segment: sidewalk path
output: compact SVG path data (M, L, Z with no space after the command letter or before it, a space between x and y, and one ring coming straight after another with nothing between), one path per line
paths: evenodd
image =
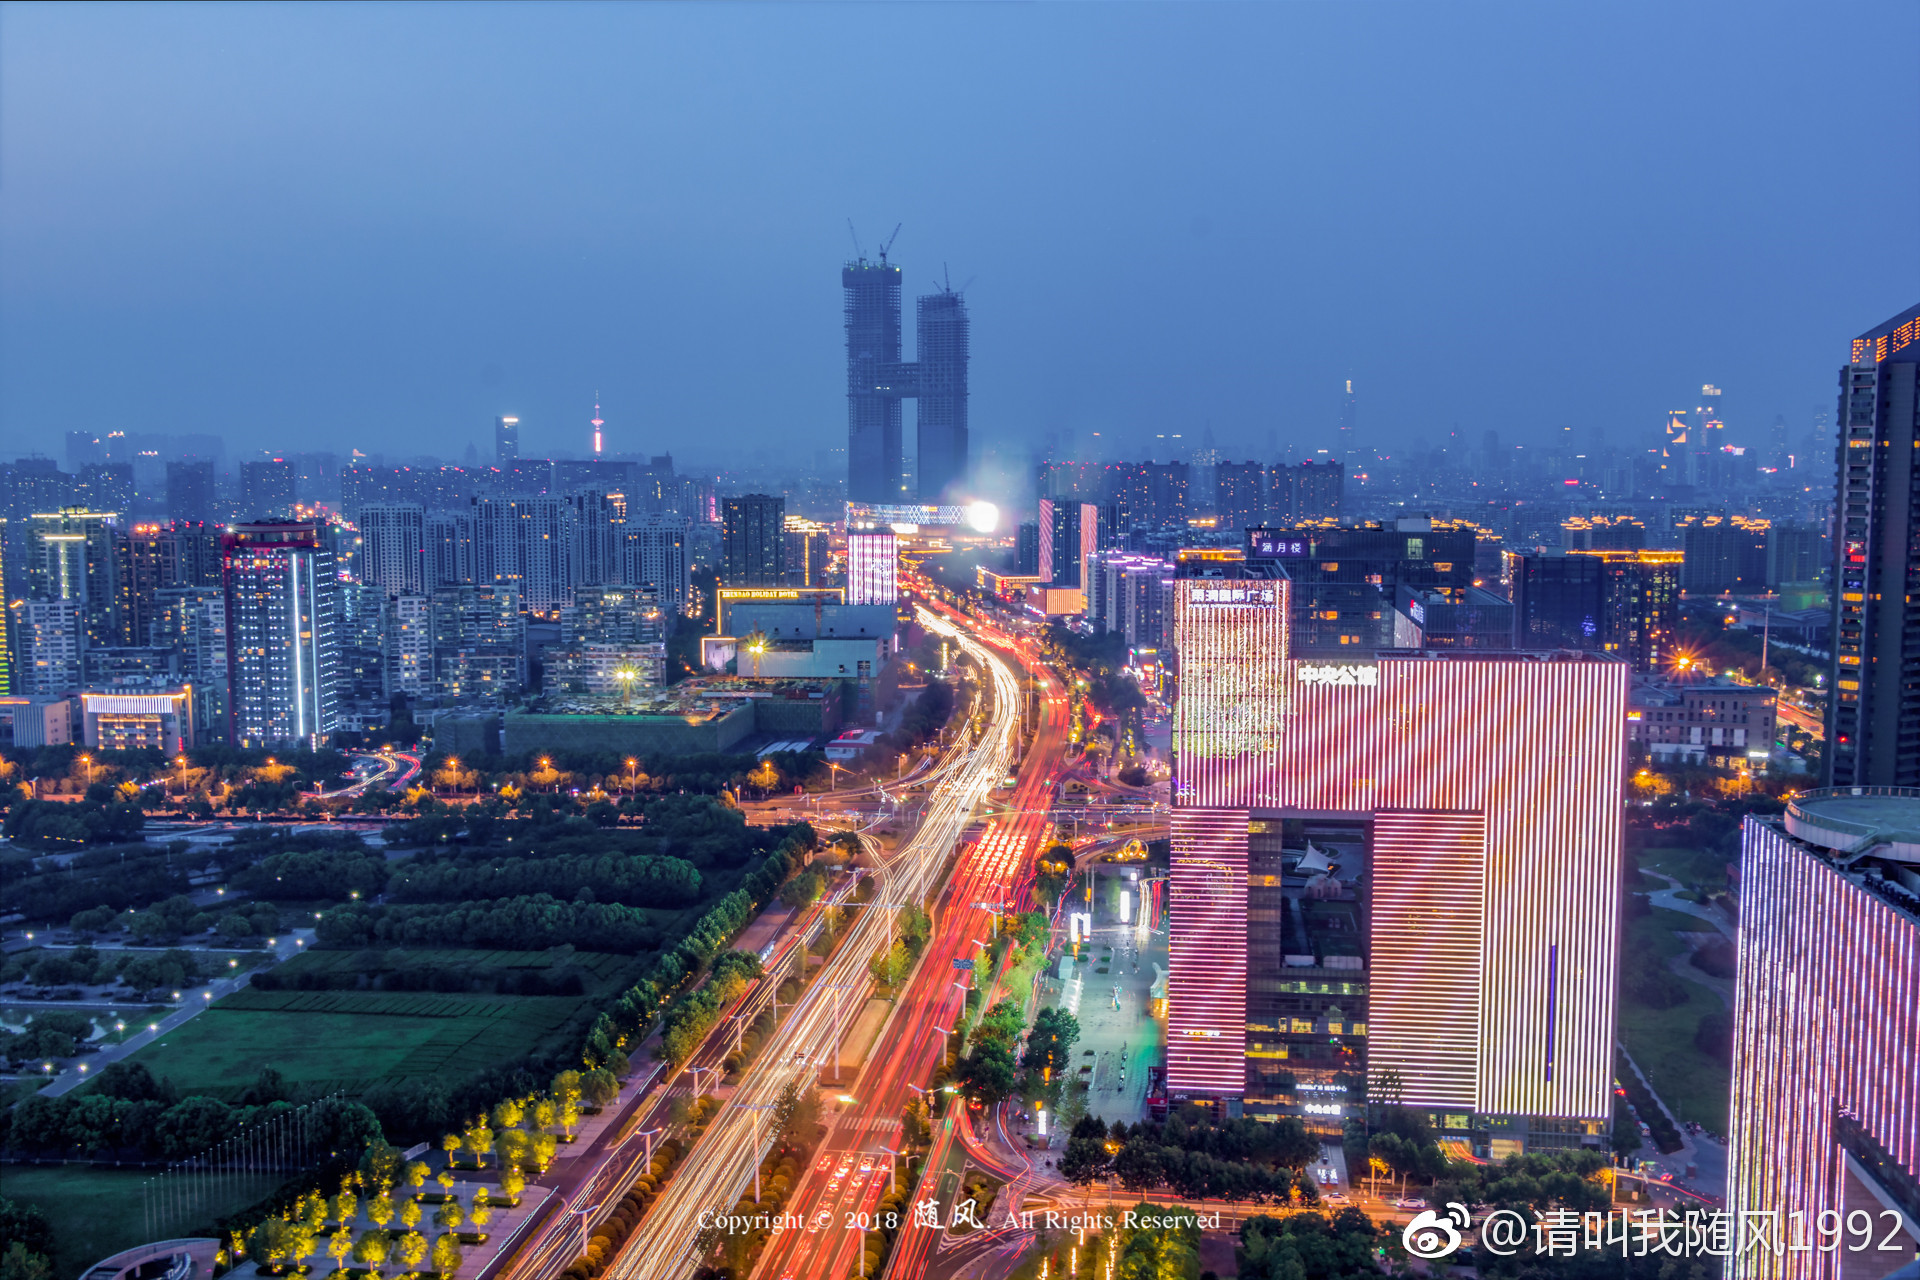
M248 985L252 972L262 972L306 950L315 935L312 929L298 929L276 941L273 964L228 978L222 978L198 988L184 991L175 1010L157 1023L120 1043L103 1047L98 1053L85 1055L56 1076L39 1092L48 1096L60 1096L77 1087L112 1063L126 1057L211 1007L219 999Z

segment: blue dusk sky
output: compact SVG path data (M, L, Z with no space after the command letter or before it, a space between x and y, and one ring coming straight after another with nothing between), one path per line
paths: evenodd
M863 4L6 5L0 8L0 457L60 451L66 429L221 433L233 451L357 448L388 455L490 453L493 416L520 415L529 450L582 451L597 391L612 450L662 451L715 467L745 457L806 460L845 441L839 266L853 253L849 217L869 255L898 223L910 346L912 298L948 271L972 307L975 448L1018 453L1055 432L1141 454L1157 434L1212 435L1233 456L1328 444L1345 378L1355 379L1363 438L1396 449L1458 426L1524 444L1568 425L1584 440L1637 443L1713 381L1736 441L1786 414L1798 437L1833 397L1848 338L1920 300L1920 171L1912 129L1920 101L1920 4L1741 3Z

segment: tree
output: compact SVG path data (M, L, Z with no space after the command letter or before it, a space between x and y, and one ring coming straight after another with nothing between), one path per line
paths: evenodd
M355 1243L352 1255L356 1261L366 1263L373 1275L378 1276L380 1267L388 1255L392 1239L386 1230L375 1228L363 1232Z
M976 1044L973 1051L960 1062L956 1078L968 1097L984 1106L993 1106L1011 1096L1014 1088L1016 1069L1010 1050L996 1040Z
M393 1220L396 1210L395 1203L390 1195L383 1191L368 1201L366 1212L368 1219L377 1227L384 1228Z
M0 1280L54 1280L54 1271L51 1263L45 1255L29 1250L23 1241L16 1240L7 1245L4 1254L0 1254Z
M348 1227L343 1223L328 1239L327 1252L335 1261L335 1271L344 1270L344 1264L354 1247L354 1239Z
M1110 1157L1103 1140L1089 1137L1072 1137L1068 1142L1058 1166L1062 1177L1074 1185L1087 1186L1105 1174L1110 1164Z
M428 1244L426 1237L418 1231L410 1230L398 1238L395 1243L394 1253L409 1270L416 1270L427 1254Z
M501 1190L509 1205L517 1204L519 1195L525 1189L526 1179L524 1174L518 1167L510 1166L502 1170L499 1181Z
M435 1241L432 1248L432 1260L435 1269L444 1280L451 1280L457 1272L463 1260L457 1239L450 1233L443 1233Z
M1067 1067L1069 1054L1079 1035L1078 1019L1069 1011L1059 1008L1047 1008L1040 1011L1028 1036L1021 1065L1030 1071L1040 1071L1048 1081Z
M603 1067L597 1067L585 1074L580 1080L581 1093L589 1104L602 1108L611 1104L618 1098L619 1082L612 1072Z
M1129 1191L1143 1191L1158 1185L1163 1179L1158 1147L1139 1134L1127 1139L1122 1149L1114 1159L1113 1167L1123 1186Z

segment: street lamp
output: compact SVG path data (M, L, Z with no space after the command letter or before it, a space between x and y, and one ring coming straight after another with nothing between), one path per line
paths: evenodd
M79 758L86 770L86 776L89 787L91 780L92 760L90 755L82 754Z
M629 791L631 795L636 789L636 775L637 760L633 757L628 757L625 762L629 779Z
M844 767L834 761L827 761L830 772L830 789L837 792L837 772L842 771Z

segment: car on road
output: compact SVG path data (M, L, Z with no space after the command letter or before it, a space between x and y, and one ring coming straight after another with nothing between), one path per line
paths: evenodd
M862 1174L871 1172L874 1168L875 1164L874 1158L870 1155L862 1157L859 1167Z
M1321 1197L1326 1203L1343 1205L1351 1202L1350 1198L1346 1193L1337 1191L1330 1191Z
M818 1171L825 1172L831 1169L833 1164L833 1159L830 1153L821 1157L816 1167Z
M1393 1202L1397 1208L1414 1211L1422 1211L1429 1207L1426 1201L1416 1198L1405 1198Z

